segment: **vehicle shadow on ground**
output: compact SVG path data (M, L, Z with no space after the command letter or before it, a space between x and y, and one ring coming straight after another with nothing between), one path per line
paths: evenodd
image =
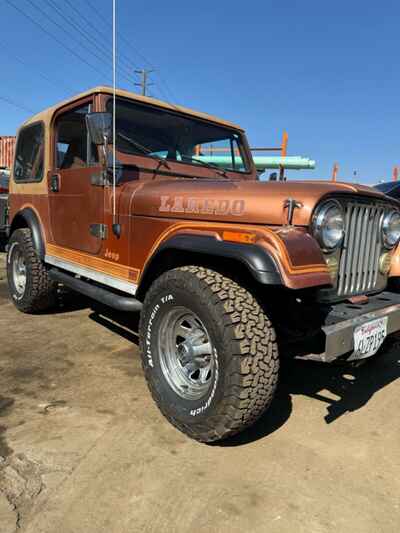
M92 312L89 316L89 318L98 324L108 329L113 333L120 335L121 337L138 346L139 342L138 329L139 331L139 313L120 313L98 303L92 302L91 308Z
M71 290L62 290L62 289L58 291L58 301L56 307L52 309L51 314L60 314L83 310L91 307L91 303L90 299L83 295L79 293L75 292ZM46 312L42 313L46 315Z
M327 424L331 424L347 413L356 411L365 406L375 393L394 381L400 378L399 346L397 345L356 367L349 364L332 365L301 360L287 361L282 365L280 383L277 394L268 411L260 418L256 424L244 432L218 444L222 446L238 446L250 443L265 437L279 429L291 416L293 408L292 399L293 395L303 395L327 404L324 419Z
M388 345L380 354L364 362L359 366L353 366L348 363L334 365L301 360L283 361L280 374L280 383L275 398L267 411L252 427L236 436L213 445L231 447L243 445L259 440L275 432L287 422L293 411L292 397L296 395L303 395L323 403L326 407L324 419L327 424L331 424L347 413L355 411L365 406L375 393L394 381L400 378L400 343ZM88 316L91 320L138 346L138 315L134 316L121 313L116 313L100 306L92 306L93 312Z

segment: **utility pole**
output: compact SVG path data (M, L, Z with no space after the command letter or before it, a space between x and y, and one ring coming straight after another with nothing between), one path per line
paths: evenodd
M148 80L148 76L153 70L142 68L144 69L135 70L136 74L140 75L141 79L140 83L136 83L133 85L141 87L141 94L146 97L148 87L152 85L153 85L153 83L149 83Z

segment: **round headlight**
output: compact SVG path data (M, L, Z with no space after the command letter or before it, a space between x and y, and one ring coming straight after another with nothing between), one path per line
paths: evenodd
M314 235L323 249L332 250L340 245L344 236L344 217L342 209L339 203L335 201L330 201L320 207L314 216L313 227Z
M392 248L399 242L400 236L400 213L397 211L389 211L385 216L383 220L382 228L383 238L384 243L388 248Z

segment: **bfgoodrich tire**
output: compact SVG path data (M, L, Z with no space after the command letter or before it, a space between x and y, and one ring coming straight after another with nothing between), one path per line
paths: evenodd
M57 283L51 281L44 265L37 254L32 241L31 231L26 228L15 230L10 239L7 257L7 272L9 293L16 307L21 311L25 313L34 313L47 310L55 305L57 300Z
M267 408L272 400L277 385L279 364L275 332L267 317L251 293L230 279L212 270L195 266L189 266L172 270L164 274L154 282L146 296L141 316L140 331L140 346L144 371L152 396L163 414L173 425L192 438L204 442L220 440L237 433L252 425Z

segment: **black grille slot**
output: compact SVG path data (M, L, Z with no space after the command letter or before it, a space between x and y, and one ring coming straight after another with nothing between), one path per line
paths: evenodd
M351 202L346 205L345 212L345 238L339 267L338 286L338 295L342 296L363 293L373 290L377 284L379 271L379 260L381 248L381 230L382 220L386 209L380 205L371 205Z

